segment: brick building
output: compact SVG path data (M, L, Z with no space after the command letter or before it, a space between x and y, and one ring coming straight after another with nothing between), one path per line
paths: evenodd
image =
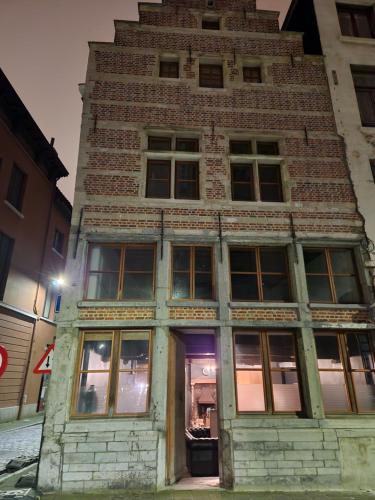
M212 476L225 488L276 489L354 488L373 485L375 418L372 312L373 293L366 266L365 234L347 168L344 143L337 133L323 57L304 54L302 33L279 32L277 12L257 11L255 0L166 0L161 4L139 4L140 22L116 21L115 43L91 43L86 83L82 89L84 106L72 232L68 260L68 288L60 319L38 485L43 490L80 491L109 488L160 489L171 487L183 477L189 487L197 474Z
M64 271L72 206L56 186L57 179L69 175L52 144L46 139L29 113L4 73L0 69L0 345L7 350L8 367L0 377L0 420L10 420L34 415L43 410L45 389L48 377L33 373L33 369L42 356L48 344L53 343L56 327L54 320L56 298L60 292L51 281Z

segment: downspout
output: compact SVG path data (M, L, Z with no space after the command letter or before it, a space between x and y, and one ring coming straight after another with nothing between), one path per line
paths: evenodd
M37 285L33 305L33 311L36 316L33 328L28 356L21 390L20 395L19 407L18 411L17 420L21 418L22 411L24 403L24 396L27 380L28 373L30 368L31 359L36 329L39 318L37 307L37 303L41 282L41 277L44 264L47 247L47 242L49 234L52 212L53 204L55 196L56 190L56 185L58 178L55 178L52 191L51 196L49 207L47 223L44 235L41 259L39 269L37 281Z

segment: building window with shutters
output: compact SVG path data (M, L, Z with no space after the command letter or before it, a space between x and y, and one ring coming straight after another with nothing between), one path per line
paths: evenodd
M155 245L149 245L125 244L120 245L114 244L92 244L89 248L86 281L86 291L85 298L88 300L150 300L154 299L155 277Z
M10 268L14 245L14 240L5 234L0 231L0 300L3 300L4 295L7 281Z
M25 173L15 164L14 164L9 182L7 195L6 199L18 212L22 212L27 177Z
M172 198L178 200L199 200L200 196L199 181L199 138L188 136L148 136L148 152L146 184L146 198L154 198L167 199Z
M204 63L206 64L201 63L199 66L199 86L209 88L224 88L223 75L223 65L214 63Z
M178 246L173 246L172 259L172 291L171 295L173 299L210 300L214 298L213 261L213 248L209 246Z
M315 336L318 364L324 407L326 414L345 413L375 413L375 367L374 332L316 332Z
M359 109L363 126L371 127L375 127L375 68L371 67L363 68L356 68L352 67L352 72Z
M270 414L287 413L298 413L302 410L295 334L290 332L276 331L269 332L265 331L245 331L239 330L234 332L234 352L237 413L266 413Z
M149 410L151 375L151 331L123 331L90 331L82 333L80 351L73 395L72 410L72 416L81 417L104 417L146 415Z
M373 6L368 7L364 6L354 6L343 4L337 4L337 9L341 31L342 35L363 38L375 38L374 8Z

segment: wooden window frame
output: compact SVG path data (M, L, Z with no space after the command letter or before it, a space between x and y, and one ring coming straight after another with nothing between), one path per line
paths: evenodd
M172 164L170 159L148 159L147 162L146 190L146 198L155 199L171 199L171 184L172 168ZM162 196L156 197L149 194L150 189L150 185L152 181L163 182L168 185L168 196ZM169 175L165 178L161 177L156 179L150 179L150 173L151 167L157 166L158 164L161 166L169 166Z
M369 6L349 5L338 3L337 8L341 34L344 36L351 36L359 38L369 38L368 36L364 36L360 34L359 27L356 20L356 14L361 13L365 13L369 24L370 30L372 35L371 38L375 38L375 21L374 10L373 6ZM353 34L349 34L343 33L343 26L341 22L341 14L349 14L350 18L350 22Z
M252 202L256 201L255 187L254 168L253 163L230 163L231 173L231 189L232 201L248 202ZM235 198L235 185L243 185L250 185L251 199L247 200L239 200ZM234 169L238 167L247 167L250 171L250 175L251 181L234 181Z
M199 162L195 161L191 161L175 160L175 167L174 165L175 172L174 195L174 199L179 200L199 200L199 185L200 181L199 176ZM196 178L187 180L185 179L180 179L177 174L178 168L182 165L186 165L189 164L194 166L196 171ZM191 198L179 196L177 196L177 190L179 183L189 183L194 184L195 188L195 196Z
M287 248L285 247L257 247L239 246L233 245L235 246L229 246L229 268L230 274L231 296L231 301L236 302L266 302L272 303L276 301L272 300L264 300L264 293L262 279L263 275L272 276L286 276L288 283L289 295L289 299L284 301L280 298L277 302L289 303L291 299L291 286L290 269ZM257 286L259 298L258 300L248 299L237 299L233 297L232 282L232 274L237 275L247 275L256 276L257 280ZM262 272L261 267L261 251L271 251L273 250L283 250L285 258L286 269L286 273L276 272ZM239 250L244 252L255 251L256 271L252 272L248 272L232 271L230 254L232 249L237 251Z
M165 60L161 59L159 63L159 77L162 78L175 79L179 79L180 75L180 67L179 60Z
M164 136L150 135L147 138L148 151L152 151L159 152L159 151L163 152L172 151L172 137L168 136ZM168 145L167 149L162 149L156 148L156 149L152 147L152 143L153 141L157 141L159 140L163 140L168 141L169 145Z
M357 265L353 249L349 248L325 247L304 247L303 250L310 251L324 251L327 272L315 273L308 273L306 270L306 278L309 276L321 276L328 277L331 295L331 301L321 301L317 302L315 301L312 303L342 304L346 304L337 301L336 286L335 288L334 278L335 276L350 277L354 276L357 284L359 293L361 300L363 300L363 293L362 288L360 284ZM334 273L333 271L330 252L332 251L350 251L353 263L355 273L353 274Z
M366 412L360 411L359 412L354 381L352 375L354 373L373 373L375 377L375 340L373 332L363 331L354 331L350 332L344 331L329 331L314 331L314 339L317 336L332 335L336 335L342 369L330 369L318 368L319 374L322 372L338 372L344 374L345 386L350 410L345 412L341 410L333 411L327 411L326 415L353 414L371 415L375 414L375 410ZM350 360L348 346L348 336L353 335L355 334L367 335L370 348L370 352L372 359L374 368L370 369L353 369L350 364Z
M262 69L260 65L256 66L244 65L243 68L243 81L246 83L253 83L258 84L263 83L262 76ZM253 76L256 72L256 78Z
M259 189L260 201L264 203L283 203L284 201L283 189L281 171L280 165L274 164L267 164L262 162L258 162L257 169L258 167L258 175ZM260 176L260 172L262 168L270 168L270 167L274 168L277 167L278 177L278 182L262 182ZM277 200L262 200L262 189L260 188L264 185L271 186L276 186L278 191L279 199Z
M179 302L188 301L214 301L216 296L215 268L214 249L212 245L200 245L178 244L176 245L172 245L171 260L170 289L170 299L174 301L181 301ZM175 273L173 264L174 260L174 248L189 248L189 268L188 275L189 273L190 292L188 298L178 298L174 297L173 279ZM196 274L211 274L212 295L210 299L200 299L195 298L195 278ZM195 253L197 248L209 248L211 251L211 273L199 272L195 272ZM187 274L187 271L176 271L183 273Z
M202 61L199 65L199 87L203 88L207 88L214 89L224 88L224 82L223 63L202 63ZM203 74L209 66L217 69L220 68L220 75L217 81L210 80L211 75ZM220 77L220 82L218 81Z
M292 331L280 330L266 330L262 329L256 330L246 330L237 328L232 331L233 337L233 359L236 401L236 413L239 415L302 415L304 411L304 406L303 393L301 381L301 374L298 351L296 333ZM238 390L237 373L240 371L262 371L264 400L265 406L265 411L239 411L238 406ZM293 411L276 411L275 406L272 383L272 372L295 372L297 376L299 393L301 406L301 410ZM296 364L296 368L271 368L271 362L269 340L269 336L276 333L281 333L290 335L293 340L294 351ZM262 364L261 369L257 368L236 368L236 345L235 341L237 335L252 335L259 334L260 356Z
M20 213L22 213L22 209L23 207L26 189L27 179L27 175L15 162L12 168L7 191L6 201ZM17 205L13 204L12 200L10 198L12 193L13 185L13 176L16 170L21 174L21 183L20 188L17 193Z
M85 287L84 300L92 302L109 302L122 301L126 302L137 301L142 301L146 302L155 299L156 263L156 244L147 244L125 243L121 244L109 243L90 243L86 262L85 277ZM90 299L87 297L88 291L88 286L90 273L99 274L113 273L116 271L94 271L89 269L91 254L93 247L101 247L112 248L116 248L120 250L120 261L118 273L118 284L117 297L108 299ZM130 248L139 248L144 249L146 248L153 249L153 272L152 299L143 299L123 298L123 294L125 281L125 261L126 249ZM139 271L140 274L143 271Z
M116 329L114 330L85 330L80 332L80 339L78 355L76 360L74 376L74 382L71 401L71 417L78 419L112 418L135 417L144 417L150 414L151 387L152 375L153 332L153 329ZM142 369L134 371L141 372L148 371L148 384L147 405L146 412L134 413L116 413L117 393L119 373L131 370L119 369L121 350L121 344L122 336L127 333L131 334L140 333L148 333L149 351L148 349L149 359L148 370ZM108 373L106 413L85 414L77 412L79 389L80 375L87 372L94 373ZM100 340L100 335L112 335L111 344L111 353L109 370L81 370L83 348L86 335L97 335Z

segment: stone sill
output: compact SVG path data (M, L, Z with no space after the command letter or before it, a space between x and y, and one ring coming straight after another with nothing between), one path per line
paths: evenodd
M296 309L299 307L298 303L279 303L265 302L267 303L261 302L229 302L229 307L233 309L234 308L257 309L261 308L264 309Z
M369 305L359 304L340 304L314 303L309 304L309 305L311 309L331 309L340 310L344 309L361 310L368 310L370 306Z
M178 307L199 308L217 308L219 307L219 303L215 301L200 301L196 300L196 301L183 300L179 301L174 300L170 300L166 303L168 307Z
M363 45L375 46L375 38L357 37L345 36L341 35L339 38L340 41L346 43L351 43Z
M78 308L133 308L152 307L156 307L156 301L80 301L77 305Z

